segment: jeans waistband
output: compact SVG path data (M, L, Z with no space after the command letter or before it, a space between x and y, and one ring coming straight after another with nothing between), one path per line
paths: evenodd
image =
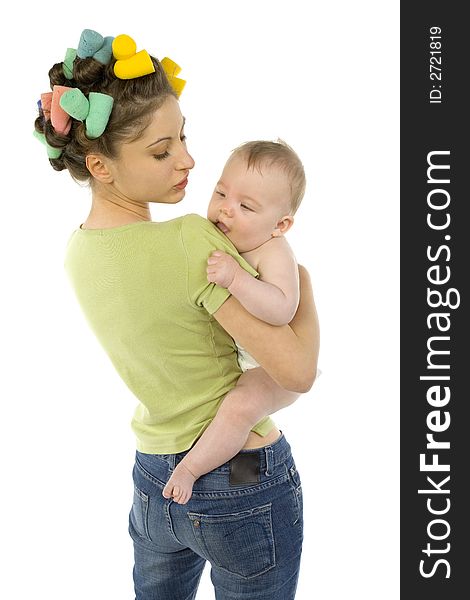
M268 476L273 474L276 467L286 462L291 456L291 448L282 431L281 434L273 443L263 447L254 449L243 449L238 454L252 454L259 456L261 472ZM176 466L186 455L191 450L187 450L176 454L158 454L152 455L153 460L161 460L167 462L172 471ZM230 460L215 469L214 472L230 472ZM142 454L137 451L137 455Z

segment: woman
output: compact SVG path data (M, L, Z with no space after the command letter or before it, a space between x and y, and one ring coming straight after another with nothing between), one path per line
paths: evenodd
M290 326L273 327L252 317L226 290L207 281L206 260L216 248L232 254L253 275L252 270L218 228L195 214L162 223L152 222L148 203L177 203L183 199L193 161L186 148L184 122L177 99L183 85L174 68L165 73L160 62L149 55L142 70L127 36L119 36L113 41L87 29L82 33L75 58L55 65L49 72L53 98L43 96L36 129L47 145L50 162L56 170L68 169L74 179L91 183L92 207L87 219L69 240L65 266L87 320L124 381L140 401L132 424L138 442L134 472L135 492L128 526L135 552L134 581L137 600L194 598L206 559L212 563L211 575L217 598L247 598L288 600L295 596L303 538L301 483L287 441L268 415L253 428L242 451L235 458L197 480L190 503L183 507L162 496L162 489L176 466L206 428L240 375L233 337L255 357L267 374L287 390L306 392L315 379L318 350L318 326L308 274L300 267L301 297L299 308ZM269 393L269 376L253 382L253 396ZM273 400L273 412L282 407Z

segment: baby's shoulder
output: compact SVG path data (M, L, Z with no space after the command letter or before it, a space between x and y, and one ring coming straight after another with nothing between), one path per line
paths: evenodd
M274 237L269 240L264 244L258 248L260 253L260 257L267 259L277 259L280 257L285 256L293 259L294 255L293 250L284 236L279 237Z
M284 265L293 263L295 264L295 256L290 246L284 237L276 237L269 240L257 248L242 255L250 264L254 265L257 270L264 270L272 265Z

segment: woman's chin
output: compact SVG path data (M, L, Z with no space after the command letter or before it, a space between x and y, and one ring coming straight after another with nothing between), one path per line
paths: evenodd
M181 189L179 190L175 190L170 196L169 202L174 204L178 203L185 197L186 193L185 189Z
M166 195L163 199L160 195L160 197L149 200L149 203L156 204L176 204L180 202L185 196L185 190L177 190L177 193L173 192Z

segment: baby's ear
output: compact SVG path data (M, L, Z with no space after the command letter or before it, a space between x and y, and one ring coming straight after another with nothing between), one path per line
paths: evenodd
M292 215L285 215L277 222L276 227L272 233L270 237L280 237L284 235L293 225L294 219Z

